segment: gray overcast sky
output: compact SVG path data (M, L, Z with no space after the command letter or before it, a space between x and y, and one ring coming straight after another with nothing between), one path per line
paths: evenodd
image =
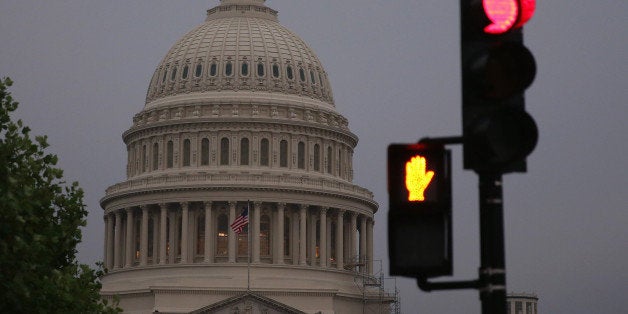
M538 293L541 313L621 313L628 309L628 186L626 158L628 131L628 35L628 0L574 0L570 1L539 1L536 14L525 30L526 42L538 62L538 76L526 95L528 111L535 117L540 130L540 142L528 161L528 174L505 176L505 213L508 291ZM11 92L21 104L18 115L38 134L47 134L68 180L78 180L85 191L90 214L79 254L82 261L91 262L102 258L104 228L99 203L106 187L124 180L127 153L120 134L131 126L132 116L142 109L148 83L156 65L180 36L205 20L205 10L217 4L217 0L168 1L164 0L106 1L64 0L0 0L0 76L9 76L16 82ZM381 207L376 216L376 252L387 268L386 237L386 146L392 142L410 142L422 137L460 134L459 1L361 0L269 0L266 4L280 11L280 21L310 44L317 53L330 77L338 110L350 120L350 129L360 137L354 160L355 182L373 191ZM454 147L454 247L456 280L476 278L479 264L477 178L472 172L462 171L461 149ZM398 279L403 313L480 313L477 291L422 293L412 280Z

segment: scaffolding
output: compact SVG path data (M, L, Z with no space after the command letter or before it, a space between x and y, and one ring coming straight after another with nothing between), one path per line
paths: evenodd
M365 314L369 313L382 314L392 313L397 314L401 314L399 291L396 284L396 278L384 277L382 260L376 260L368 261L364 259L360 260L356 257L349 260L349 263L345 265L345 269L350 269L355 271L354 282L356 286L362 293L363 308L362 313ZM373 275L369 274L368 265L372 265L376 263L379 266L373 270Z

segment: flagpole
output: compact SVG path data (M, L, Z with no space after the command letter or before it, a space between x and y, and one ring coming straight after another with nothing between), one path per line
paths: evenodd
M247 227L248 228L247 237L247 242L248 240L247 247L247 292L250 292L250 265L251 257L250 259L251 245L251 221L250 202L251 201L247 200L247 210L249 217L249 223Z

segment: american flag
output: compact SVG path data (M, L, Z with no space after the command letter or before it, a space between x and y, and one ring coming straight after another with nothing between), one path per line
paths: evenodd
M240 234L243 230L243 228L247 225L249 221L248 214L248 208L245 208L241 214L241 215L236 218L230 226L232 229L236 234Z

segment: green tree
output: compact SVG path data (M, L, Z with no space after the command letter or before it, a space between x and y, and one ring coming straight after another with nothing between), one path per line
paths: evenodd
M10 114L18 107L7 88L13 84L9 78L0 79L0 313L119 313L120 309L101 300L99 293L101 286L99 279L103 274L102 264L96 270L79 263L76 258L76 246L81 240L81 227L85 226L87 211L83 201L83 192L76 182L67 185L63 178L63 170L56 168L57 156L44 152L48 144L45 136L36 136L33 142L29 134L30 130L21 120L13 121Z

